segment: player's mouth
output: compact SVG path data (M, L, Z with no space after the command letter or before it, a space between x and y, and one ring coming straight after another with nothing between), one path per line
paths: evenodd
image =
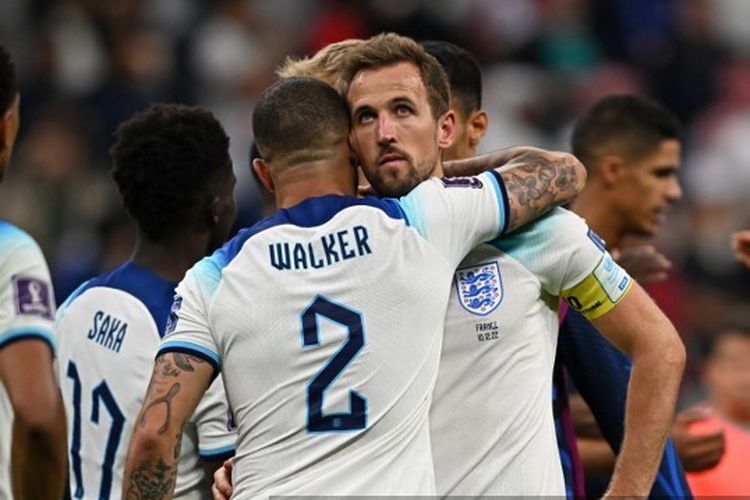
M667 209L663 208L656 208L658 209L654 209L652 213L655 223L660 226L663 225L666 220Z
M396 166L400 162L404 162L407 160L404 156L394 153L390 153L380 157L378 160L378 166L383 167L389 167Z

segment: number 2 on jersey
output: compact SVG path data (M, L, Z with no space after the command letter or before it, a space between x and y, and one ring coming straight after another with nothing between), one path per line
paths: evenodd
M98 499L105 499L110 497L112 484L112 469L116 453L124 427L125 419L105 381L101 381L92 392L92 405L91 421L98 426L100 421L99 414L100 402L110 415L111 421L103 462L101 467L102 473ZM67 377L73 381L73 395L74 413L72 435L70 447L71 458L76 487L73 493L73 498L82 498L84 494L80 453L81 441L81 395L82 387L80 377L76 365L73 361L69 361L67 369Z
M320 345L318 318L320 316L342 325L347 329L348 337L346 341L307 385L307 431L312 432L331 432L357 430L366 428L367 412L367 400L355 391L349 389L350 409L349 413L339 413L323 414L324 393L358 353L364 345L364 330L361 315L357 312L319 296L302 313L302 331L304 348Z

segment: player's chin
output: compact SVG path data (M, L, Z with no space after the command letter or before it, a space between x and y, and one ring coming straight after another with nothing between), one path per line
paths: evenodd
M651 237L655 235L659 228L660 224L657 220L653 219L649 219L641 221L633 226L632 232L634 236L645 237Z
M406 175L400 174L402 175L380 176L377 183L372 184L376 187L376 190L381 197L396 198L404 196L410 192L418 183L416 179L412 179L413 176Z

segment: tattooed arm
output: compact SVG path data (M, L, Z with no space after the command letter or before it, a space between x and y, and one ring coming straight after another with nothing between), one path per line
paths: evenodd
M539 148L523 146L515 146L496 150L489 153L459 160L447 161L443 163L443 169L445 177L456 177L473 176L478 175L490 169L500 168L524 153L530 152L545 153L546 151Z
M168 352L157 357L143 406L136 421L127 457L123 483L122 498L129 500L155 500L171 498L174 486L183 428L186 421L192 414L210 382L214 371L213 366L199 357L177 352Z
M504 181L509 200L511 218L508 227L509 232L539 217L554 207L570 202L583 189L586 178L586 170L582 163L574 156L567 153L543 151L527 151L517 156L498 169Z
M487 170L494 169L501 173L508 194L511 218L508 228L511 231L537 218L555 206L569 202L581 191L585 183L586 173L584 166L573 155L562 152L554 152L532 147L518 146L500 150L473 158L446 163L443 168L447 177L477 175Z

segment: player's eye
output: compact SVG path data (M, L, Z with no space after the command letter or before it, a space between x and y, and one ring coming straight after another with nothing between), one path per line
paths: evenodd
M664 168L655 169L654 174L657 178L668 178L674 175L676 175L676 171L674 168L666 167Z
M376 119L376 115L373 112L369 111L361 111L357 116L357 123L362 125L367 124L372 122Z
M399 116L403 117L408 116L412 114L412 109L408 106L404 104L400 104L396 106L396 115Z

